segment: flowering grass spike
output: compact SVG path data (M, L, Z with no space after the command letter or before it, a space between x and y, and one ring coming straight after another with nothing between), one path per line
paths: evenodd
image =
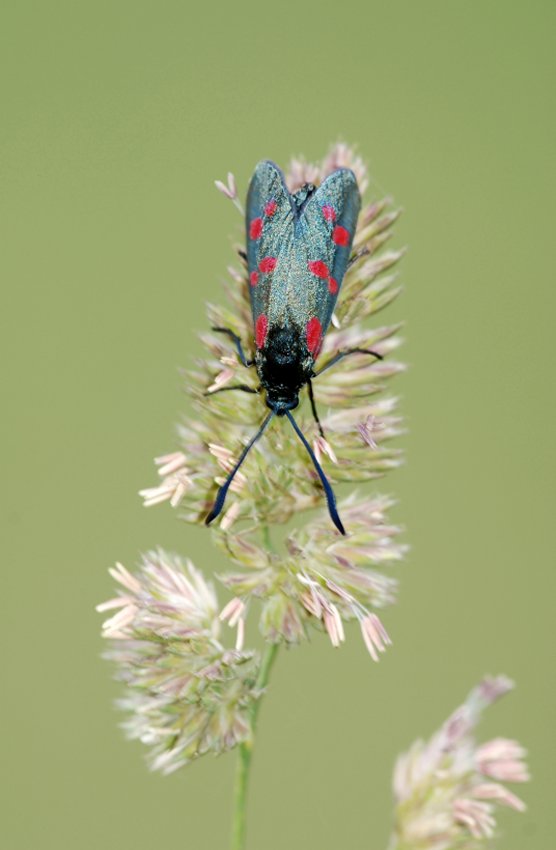
M400 342L398 324L367 325L401 291L393 270L403 251L386 249L398 214L386 199L361 206L368 182L365 166L350 148L339 143L319 165L295 159L284 174L268 160L258 165L246 198L246 243L237 246L237 265L228 267L227 306L208 305L208 331L200 336L207 352L186 375L185 384L194 413L178 426L178 446L156 458L159 482L141 491L146 507L167 502L189 523L213 522L213 538L230 565L217 576L231 596L220 608L213 589L191 564L161 552L147 555L136 576L119 567L111 573L121 586L118 596L98 608L115 611L102 630L126 692L119 705L127 713L126 732L148 745L151 767L169 772L204 754L239 747L233 850L244 848L246 791L252 743L259 707L279 645L300 643L314 629L325 632L334 648L347 638L346 624L354 620L371 658L377 661L391 641L378 612L396 600L397 581L388 571L404 554L398 528L388 519L392 498L353 492L336 504L335 487L374 481L401 463L400 450L390 442L402 432L394 396L387 392L389 379L404 369L394 356ZM266 648L260 654L244 648L246 619L256 614ZM216 187L244 215L234 176L229 173L226 182L216 181ZM270 535L296 518L274 547ZM270 410L261 427L261 391ZM323 489L336 530L322 510ZM221 632L229 627L236 632L229 647ZM289 418L292 428L284 428L280 418Z
M505 806L521 812L525 810L524 802L501 782L522 783L530 778L524 761L525 751L517 742L503 738L496 738L482 745L476 743L473 732L486 708L513 688L513 683L504 676L484 679L469 695L464 704L457 709L427 743L416 741L408 752L399 758L395 768L393 785L396 804L396 831L389 850L451 850L457 848L476 850L489 846L496 830L495 806Z
M151 768L168 773L207 752L222 752L250 739L252 733L250 717L253 704L259 695L255 686L258 664L258 654L228 648L222 643L220 618L214 589L191 563L160 551L146 554L138 572L132 576L120 563L110 572L120 586L119 595L97 607L100 612L117 611L103 624L103 635L111 640L112 646L106 656L116 664L119 679L126 685L126 694L118 704L129 715L124 727L130 738L139 740L149 746ZM232 612L224 610L221 616L237 626L239 636L243 629L242 610Z

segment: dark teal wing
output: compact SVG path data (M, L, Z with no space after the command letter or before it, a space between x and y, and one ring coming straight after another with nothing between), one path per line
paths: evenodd
M262 161L257 165L248 190L246 218L246 237L250 295L257 347L263 347L269 325L277 321L277 305L283 302L288 266L287 258L292 252L294 233L294 209L291 196L286 187L283 174L275 164L269 161Z
M320 325L321 338L326 333L349 261L361 203L356 178L350 169L339 169L331 174L310 197L303 209L295 233L295 242L303 241L307 255L307 272L310 280L318 282L318 293L313 304L313 312L307 321L315 320L312 325L316 328ZM308 286L300 281L300 286Z

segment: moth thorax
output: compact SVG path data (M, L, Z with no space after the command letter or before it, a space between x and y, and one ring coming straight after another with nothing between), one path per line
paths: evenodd
M267 403L278 412L282 409L292 409L297 406L299 390L307 380L304 364L306 353L304 347L300 344L299 335L288 326L270 329L264 348L257 355L257 367L262 384L267 393Z

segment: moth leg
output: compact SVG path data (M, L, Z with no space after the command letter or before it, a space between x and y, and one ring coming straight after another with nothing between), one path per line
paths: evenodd
M220 392L236 390L240 390L249 393L254 394L258 394L261 388L253 388L245 384L238 384L234 385L221 387L211 391L207 391L203 394L206 396L210 396L216 394Z
M309 396L312 412L320 434L323 439L325 439L324 431L317 412L312 385L312 382L309 378L308 382L308 390Z
M368 247L364 247L353 255L348 262L347 266L346 271L352 267L357 261L363 257L368 255L370 252Z
M239 257L245 262L247 262L247 254L243 249L239 248L237 251Z
M327 363L320 369L314 373L314 377L318 376L340 361L345 357L357 353L372 355L380 360L384 359L382 355L372 350L360 348L354 348L345 351L339 352Z
M235 345L241 362L246 367L250 367L254 364L255 360L247 360L247 359L243 350L240 338L229 328L217 327L212 327L213 331L228 335Z

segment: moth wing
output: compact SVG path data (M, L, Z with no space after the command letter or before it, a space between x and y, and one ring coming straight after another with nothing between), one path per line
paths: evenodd
M262 161L256 167L250 183L247 198L246 223L246 237L250 295L257 345L266 334L266 330L259 332L259 326L266 328L271 311L271 291L276 289L282 266L275 272L280 257L288 254L291 250L294 236L294 213L291 196L286 186L282 171L272 161Z
M348 169L339 169L327 177L310 198L303 210L299 223L301 234L307 250L307 270L312 280L318 281L317 297L313 301L313 315L321 325L321 337L325 334L330 322L342 283L349 261L361 203L357 182L354 173Z

